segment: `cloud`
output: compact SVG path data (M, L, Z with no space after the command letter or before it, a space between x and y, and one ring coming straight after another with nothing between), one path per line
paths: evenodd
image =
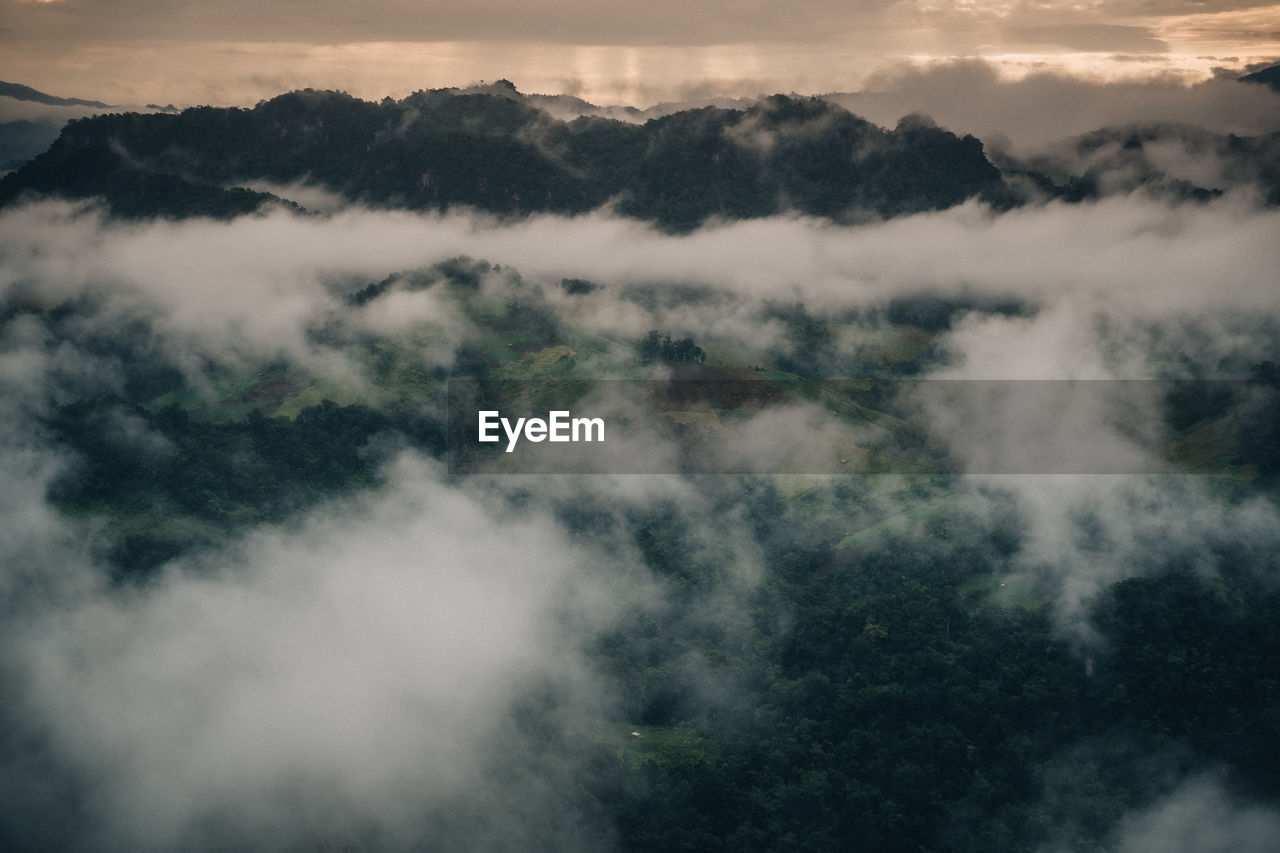
M965 301L1012 301L1029 309L1016 315L961 310L937 341L949 363L941 378L1054 378L1244 377L1255 362L1276 357L1269 324L1280 302L1266 283L1280 256L1273 234L1279 214L1241 198L1172 206L1154 199L1129 195L1088 204L1031 206L997 216L977 205L849 228L802 218L778 218L721 224L675 238L603 211L575 218L540 216L512 223L460 213L423 215L349 208L327 217L298 217L282 211L228 222L113 223L81 208L50 202L2 213L0 294L11 303L53 306L65 300L90 300L102 322L146 321L160 350L198 377L203 359L291 360L322 376L358 377L364 369L317 329L339 330L338 344L353 335L419 327L432 343L420 352L430 364L449 364L454 347L469 334L455 304L437 288L398 288L354 312L342 300L368 284L464 255L487 259L520 273L484 276L484 289L496 298L534 300L580 328L634 342L650 329L693 337L716 358L749 366L776 354L792 332L781 306L794 302L828 328L832 348L823 369L839 376L890 344L866 319L903 294ZM568 277L602 285L588 294L570 294L559 286Z
M25 120L30 121L46 121L55 128L60 126L69 120L104 113L104 109L73 105L52 105L0 95L0 122Z
M1198 80L1211 70L1198 55L1232 53L1253 62L1276 54L1277 15L1266 3L1132 3L1089 8L1067 3L1014 4L807 0L785 4L715 0L697 5L629 0L605 7L582 0L483 0L460 9L398 0L360 5L317 0L301 15L291 4L230 2L214 6L146 0L32 2L0 0L0 18L8 22L6 75L57 93L103 98L113 103L247 104L297 86L342 88L368 98L404 95L421 87L460 86L506 76L531 91L571 92L595 100L646 105L695 95L753 95L769 92L849 90L886 63L913 57L985 56L1018 74L1038 65L1124 76L1135 70L1105 55L1138 55L1167 50L1173 66Z
M258 192L271 193L283 199L296 203L312 212L323 213L334 213L347 206L348 201L320 185L302 180L295 181L289 184L280 184L268 181L258 180L236 184Z
M308 330L332 320L341 298L394 265L414 267L437 257L418 244L411 256L348 255L355 241L325 258L306 256L344 229L331 219L245 219L230 229L208 222L119 225L90 210L56 204L31 207L8 217L0 326L0 469L6 477L0 493L0 681L7 699L0 711L0 795L10 807L0 819L0 838L15 849L208 849L343 845L403 849L424 843L479 849L601 849L612 835L576 782L597 749L608 750L622 698L585 655L585 646L618 621L663 607L662 591L624 534L596 543L571 540L555 513L584 490L570 482L447 482L439 463L405 452L395 461L381 490L352 494L287 522L222 536L218 547L189 553L138 585L114 585L92 557L102 521L58 512L47 499L52 484L75 460L54 442L41 420L59 404L122 390L121 364L100 345L146 332L159 348L233 357L240 350L309 358ZM446 324L445 337L466 332L439 284L405 274L365 307L341 306L354 332L382 335ZM667 503L688 526L690 549L711 549L736 524L686 485L665 479L621 480L602 485L595 505L616 513ZM759 578L759 558L747 537L727 550L722 584L680 618L720 625L741 605L737 595ZM690 651L663 682L719 702L715 670ZM113 409L103 419L104 439L144 448L156 440L135 417ZM438 250L453 252L480 221L414 218L405 225L420 237L444 226ZM360 210L344 221L371 237L394 220ZM494 272L478 286L499 299L514 281ZM59 319L39 309L61 304L75 308ZM225 275L231 289L206 293Z
M914 112L925 113L953 132L974 134L987 141L1004 135L1019 149L1034 149L1054 141L1106 127L1150 123L1188 124L1221 133L1255 135L1280 131L1280 96L1264 87L1241 86L1236 79L1216 79L1192 84L1177 75L1142 80L1103 81L1052 71L1034 72L1016 80L1002 79L994 65L979 60L960 60L923 65L909 65L881 72L866 82L860 92L825 96L880 125L893 125L901 116Z
M1164 53L1169 50L1168 44L1157 37L1151 28L1128 25L1075 23L1059 25L1024 25L1007 27L1002 31L1009 46L1048 45L1070 49L1095 52L1107 51Z
M52 346L48 331L35 320L19 318L0 325L0 399L6 401L0 416L0 479L4 484L0 491L0 582L0 616L9 617L35 596L42 596L79 577L73 570L69 579L49 570L51 559L83 568L88 562L78 529L46 503L45 496L52 481L66 470L67 461L33 424L57 402L64 402L71 389L101 391L119 387L119 373L67 346Z
M1208 578L1243 568L1270 585L1280 576L1280 564L1268 552L1276 547L1280 519L1275 506L1261 497L1232 503L1213 491L1213 484L1196 478L1133 476L1017 476L968 478L979 506L990 500L993 506L1015 505L1023 540L1009 567L1031 579L1049 608L1056 629L1078 654L1087 657L1106 653L1107 641L1090 622L1092 605L1107 586L1131 577L1158 576L1177 569L1193 571ZM1234 552L1244 542L1243 552Z
M1177 853L1262 853L1280 846L1280 812L1262 805L1238 801L1229 795L1219 780L1211 776L1192 778L1142 812L1124 816L1116 832L1116 849L1125 853L1159 850Z
M389 490L324 507L289 529L264 529L199 562L173 565L155 583L138 590L97 591L43 601L6 632L6 671L22 684L20 726L38 725L51 747L46 759L62 779L75 780L82 801L62 804L84 825L43 840L58 847L107 849L221 849L228 843L327 844L371 833L396 847L432 833L423 824L435 810L474 795L481 798L496 838L510 845L526 838L512 803L526 797L544 808L565 808L534 784L506 774L504 763L525 760L509 732L511 703L541 684L556 683L579 714L601 701L560 613L603 618L612 610L607 597L591 594L585 558L546 517L507 517L482 499L442 485L432 464L407 456L398 460Z
M239 3L211 9L189 4L177 7L152 0L127 0L106 15L100 5L82 0L63 0L46 8L15 0L6 0L7 18L20 25L20 32L32 39L96 37L100 39L255 41L349 42L434 40L516 39L532 36L555 43L614 44L703 44L762 40L826 38L832 29L874 18L893 5L887 0L863 0L848 4L833 4L825 0L803 0L780 15L767 4L753 3L750 9L718 0L693 8L665 0L655 3L628 2L607 10L584 0L539 0L533 3L510 0L486 0L453 10L399 0L386 0L357 10L347 4L326 0L311 4L308 14L299 16L285 6Z

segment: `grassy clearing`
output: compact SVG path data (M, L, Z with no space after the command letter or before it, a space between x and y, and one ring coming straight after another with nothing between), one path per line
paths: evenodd
M956 594L963 601L970 604L973 612L985 606L992 606L1002 609L1033 611L1045 605L1044 599L1038 594L1034 576L1024 572L1007 574L989 573L968 579L957 587Z
M684 726L642 726L623 724L611 724L610 734L617 737L619 745L619 757L635 770L648 763L663 766L688 763L705 752L705 745L694 729ZM638 733L639 737L632 736L632 732Z
M951 497L943 496L905 509L872 524L849 533L836 544L837 549L864 547L873 543L880 537L891 532L902 532L933 519L942 517L950 509Z

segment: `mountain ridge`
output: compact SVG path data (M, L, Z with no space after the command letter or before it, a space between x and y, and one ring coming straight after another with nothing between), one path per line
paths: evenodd
M981 139L944 130L926 116L911 114L889 129L868 121L825 96L779 95L672 110L599 107L574 96L526 94L506 79L469 87L420 90L398 100L367 101L339 91L295 90L246 108L205 106L154 113L110 113L72 120L45 152L11 164L16 170L0 179L0 208L31 197L101 198L113 214L132 218L243 215L281 201L282 187L313 185L341 201L379 208L443 211L460 208L514 218L537 214L576 215L603 208L677 234L714 221L797 214L849 223L943 209L977 197L999 211L1045 199L1073 203L1134 190L1176 201L1204 201L1250 186L1266 204L1280 204L1280 133L1244 138L1187 126L1153 123L1106 126L1026 157L985 148Z
M1273 90L1280 91L1280 65L1274 65L1246 75L1239 78L1241 81L1268 86Z
M22 84L0 81L0 96L7 96L18 100L29 101L51 106L82 106L105 109L109 109L113 106L99 101L76 98L67 98L51 95Z
M314 182L351 201L382 207L446 210L460 205L500 215L579 214L613 203L624 214L675 231L687 231L715 218L753 218L791 211L843 221L868 215L888 216L949 207L980 194L1001 199L1005 189L999 173L984 154L981 141L924 123L908 123L887 131L825 101L776 95L739 110L712 107L676 112L641 124L585 115L566 122L512 94L508 92L421 91L399 101L368 102L340 92L296 91L262 102L252 109L195 107L174 115L112 114L71 121L51 148L0 182L0 205L33 193L75 198L102 195L113 211L130 216L190 216L181 199L197 187L207 203L198 206L198 215L236 215L245 211L245 198L216 197L245 181ZM145 195L168 186L153 204Z

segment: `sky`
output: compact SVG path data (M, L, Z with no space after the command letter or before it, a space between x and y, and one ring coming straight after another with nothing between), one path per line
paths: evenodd
M1241 69L1280 58L1280 6L1263 0L1124 0L1120 2L986 2L982 0L796 0L784 4L762 0L705 0L695 4L666 0L477 0L465 4L393 0L356 4L334 0L229 0L215 4L185 0L0 0L0 78L66 97L92 98L114 104L247 104L298 87L339 88L365 98L401 97L415 90L508 78L524 91L576 94L594 102L637 105L708 95L753 95L776 91L811 93L857 90L885 69L963 58L985 59L1011 79L1047 69L1109 80L1161 76L1195 82L1221 67Z

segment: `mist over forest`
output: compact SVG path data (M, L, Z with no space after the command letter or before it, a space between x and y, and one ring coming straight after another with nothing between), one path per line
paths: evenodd
M243 108L102 112L104 105L56 97L58 137L42 150L19 138L0 186L0 846L7 850L495 850L1264 851L1280 849L1280 154L1280 95L1263 80L1106 85L1048 75L1005 83L976 62L902 75L868 92L674 104L643 110L522 92L508 82L373 101L302 89ZM448 395L463 382L496 389L535 411L561 406L606 420L600 452L532 475L505 458L460 472Z

